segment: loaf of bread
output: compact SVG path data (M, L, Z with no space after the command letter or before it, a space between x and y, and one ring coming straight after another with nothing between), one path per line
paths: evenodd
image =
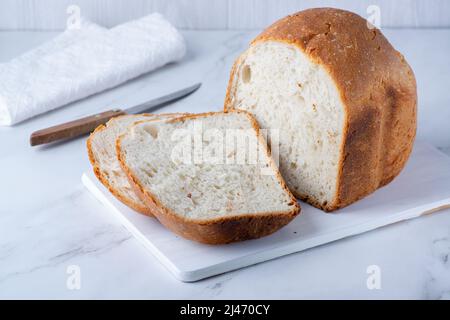
M275 164L269 154L265 140L260 133L255 120L249 113L242 111L233 111L228 113L221 112L186 116L162 122L144 121L135 124L117 139L117 153L121 166L128 175L130 182L148 207L162 224L182 237L209 244L220 244L261 237L273 233L291 221L300 211L299 205L284 183ZM245 136L244 144L234 141Z
M152 216L151 210L142 202L132 189L125 174L119 164L117 157L115 145L117 137L124 133L129 126L135 122L143 120L160 121L183 115L184 114L164 114L160 115L148 114L142 114L140 115L125 115L113 118L104 125L100 125L90 136L87 141L87 146L89 158L95 174L101 183L119 200L136 211L146 215Z
M331 211L348 205L364 197L393 180L403 168L411 152L416 131L416 84L414 74L402 55L396 51L379 30L368 24L366 20L351 12L328 8L318 8L303 11L280 20L269 27L252 42L250 46L237 60L232 69L225 101L225 111L243 109L253 113L261 127L279 131L280 170L288 186L295 196L327 211Z

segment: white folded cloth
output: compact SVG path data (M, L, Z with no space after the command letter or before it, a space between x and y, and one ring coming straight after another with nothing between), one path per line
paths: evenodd
M87 21L82 21L80 28L67 30L52 40L6 63L0 64L0 125L12 125L31 117L118 85L126 81L171 62L179 60L185 55L186 47L182 36L161 14L154 13L149 16L108 29Z

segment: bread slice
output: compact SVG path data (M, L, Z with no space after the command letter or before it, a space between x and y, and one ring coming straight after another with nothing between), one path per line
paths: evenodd
M137 121L148 120L155 121L171 119L185 114L163 114L159 115L151 114L142 114L138 115L124 115L113 118L106 123L106 125L101 125L92 133L87 140L87 146L89 158L96 176L103 185L119 200L131 208L143 214L152 216L152 212L135 193L132 189L125 174L121 168L117 159L115 144L117 137L124 132L132 124Z
M279 129L280 171L291 191L299 198L327 211L332 211L350 204L364 197L394 179L403 168L411 152L416 131L416 107L417 95L414 74L402 55L396 51L378 29L370 27L366 20L351 12L329 8L315 8L289 15L270 26L252 42L250 46L236 61L231 73L225 104L225 111L235 109L246 110L254 114L262 129Z
M287 188L269 152L255 120L249 113L242 111L235 111L227 113L220 112L186 116L164 122L138 122L117 139L117 153L121 166L127 173L131 182L136 188L159 221L174 232L186 238L208 244L220 244L261 237L273 233L291 221L299 213L300 208L296 200Z

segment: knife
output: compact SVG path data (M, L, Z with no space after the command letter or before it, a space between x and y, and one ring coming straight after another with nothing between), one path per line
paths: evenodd
M144 112L151 113L167 105L185 97L196 91L201 86L201 82L196 84L172 93L126 109L114 109L85 117L61 124L33 132L30 137L30 145L33 146L44 144L52 142L74 138L91 132L98 126L105 123L113 117L126 114L136 114Z

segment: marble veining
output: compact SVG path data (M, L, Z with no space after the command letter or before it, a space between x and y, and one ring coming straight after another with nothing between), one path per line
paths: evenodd
M450 299L450 286L448 285L450 282L450 263L449 259L450 253L450 226L449 228L448 236L434 239L431 243L431 255L429 265L427 266L427 270L429 278L426 284L425 290L426 292L426 297L432 299Z

